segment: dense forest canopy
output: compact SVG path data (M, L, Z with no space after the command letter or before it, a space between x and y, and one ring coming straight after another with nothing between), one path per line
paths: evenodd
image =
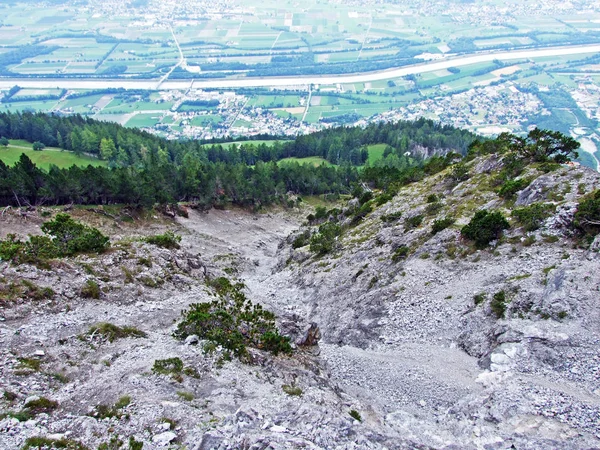
M275 142L272 146L247 144L225 148L220 145L204 145L195 141L169 141L139 130L126 128L114 123L102 122L76 115L61 116L38 113L0 113L0 136L12 139L21 139L76 152L90 154L109 162L109 168L95 167L60 169L52 166L48 172L38 169L25 154L12 168L0 162L0 205L45 204L96 204L123 203L135 205L189 201L208 207L229 202L241 205L264 205L285 199L289 192L304 195L347 193L359 180L371 178L397 180L404 169L421 170L423 156L453 152L464 154L475 138L472 133L436 124L424 119L414 122L381 123L360 127L334 128L286 142ZM365 146L376 143L387 144L385 158L377 166L359 170L369 156ZM321 156L336 166L315 166L280 161L286 157Z

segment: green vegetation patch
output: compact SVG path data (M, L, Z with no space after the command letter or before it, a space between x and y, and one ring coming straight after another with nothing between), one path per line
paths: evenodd
M29 236L29 240L25 242L21 241L13 234L9 234L5 240L0 240L0 259L18 264L28 263L37 264L52 258L70 256L80 253L101 253L109 247L109 238L105 236L98 230L75 221L67 214L59 213L54 220L44 223L41 228L47 236Z
M0 147L0 161L2 161L8 166L13 166L19 161L21 154L25 154L36 166L47 171L53 165L63 169L69 168L73 165L83 167L90 165L94 167L107 167L107 162L96 158L84 155L79 155L70 151L63 151L56 149L47 148L42 151L34 151L30 143L31 149L23 148L20 143L19 146L10 145L7 147Z
M476 247L480 249L487 247L490 243L490 242L499 238L504 230L510 228L510 225L504 216L499 212L489 212L486 210L479 210L468 224L463 227L461 231L462 236L473 241L474 241Z
M268 351L276 355L280 353L290 354L292 350L288 337L280 335L275 325L275 317L273 313L263 309L261 305L252 304L242 291L245 287L242 283L232 284L227 278L219 277L211 284L216 287L216 291L219 298L211 302L191 305L189 309L182 313L183 319L178 325L174 335L177 339L184 340L187 336L196 335L220 345L225 349L241 359L247 359L248 354L247 347L252 347Z
M31 450L35 449L42 450L52 450L56 449L67 450L90 450L89 448L77 441L66 439L53 439L42 437L31 437L27 438L21 450Z
M114 405L98 404L94 409L89 415L100 420L110 418L117 418L128 417L128 415L122 410L126 407L131 403L131 396L121 396Z
M180 249L181 236L177 235L171 231L168 231L163 234L159 234L143 238L143 241L149 244L164 248L171 249Z
M132 326L126 326L120 327L110 323L104 322L91 326L87 334L90 336L98 336L112 343L116 340L129 337L140 338L148 337L146 333Z
M535 203L525 207L512 210L511 216L519 222L523 227L525 231L529 232L534 231L540 228L546 218L548 218L555 210L557 206L550 204Z
M597 236L600 232L600 189L587 196L584 200L579 203L577 211L574 218L574 225L584 233L590 236Z

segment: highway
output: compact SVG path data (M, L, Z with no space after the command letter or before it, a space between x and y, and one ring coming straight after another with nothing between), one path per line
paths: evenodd
M193 85L194 89L213 88L227 89L260 87L281 88L296 86L346 84L370 82L402 77L408 75L425 73L453 67L459 67L496 60L507 62L524 59L556 56L575 55L600 52L600 44L589 45L506 51L499 51L457 56L382 71L343 75L314 75L283 77L242 78L234 79L213 79L163 80L157 88L157 79L151 80L118 79L70 78L0 78L0 89L6 89L18 85L23 88L29 88L50 89L54 88L65 89L100 89L115 88L161 90L187 90Z

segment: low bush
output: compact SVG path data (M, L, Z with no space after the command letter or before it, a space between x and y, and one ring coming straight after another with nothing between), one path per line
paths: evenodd
M81 253L101 253L109 247L109 238L105 236L98 230L75 221L67 214L59 213L54 220L46 222L40 227L46 236L29 236L29 241L21 241L13 234L8 234L5 240L0 240L0 259L18 264L27 264L46 265L44 261L53 258L71 256Z
M302 233L295 238L292 243L292 248L297 249L303 247L309 244L310 240L310 231L307 230Z
M175 374L179 374L183 371L184 365L182 359L175 357L171 358L159 360L155 360L154 364L152 368L152 372L156 374L170 375Z
M484 293L479 293L473 296L473 298L474 304L477 305L482 304L486 299L486 294Z
M287 394L291 396L301 396L303 392L301 388L296 386L288 385L282 385L282 390Z
M597 236L600 232L600 189L587 196L584 200L580 202L574 217L574 225L582 232L590 236Z
M410 248L408 246L402 245L395 250L392 256L392 261L397 262L404 259L408 256L410 252Z
M505 181L498 192L498 195L506 200L510 200L515 198L517 192L523 189L528 186L532 181L528 179L518 179L516 180L509 180Z
M332 252L336 246L337 238L342 234L342 230L340 226L331 222L327 222L319 227L318 233L311 236L310 243L310 250L318 255L323 255Z
M402 212L399 211L385 215L382 215L381 218L382 221L387 223L399 220L401 218L402 214Z
M479 210L474 216L469 223L462 228L461 232L462 236L474 242L477 248L484 248L488 246L490 242L499 238L504 230L510 228L510 225L504 216L499 212L489 212L486 210Z
M359 422L362 422L362 418L359 412L353 409L353 410L350 411L349 414L351 417Z
M291 353L292 349L289 342L289 338L281 335L275 325L275 318L274 314L251 302L242 291L244 286L240 283L234 284L223 278L219 281L218 299L208 303L194 304L187 310L182 313L184 319L178 324L174 335L177 339L184 340L187 336L195 335L213 342L232 352L236 356L244 360L247 355L247 346L268 351L276 355L280 353Z
M74 221L68 214L58 213L54 220L44 223L41 228L44 233L52 236L52 241L58 250L60 256L68 256L80 253L101 253L107 249L109 245L109 238L105 236L98 230L75 221Z
M514 218L523 226L524 230L529 232L534 231L540 228L546 218L547 218L555 211L556 207L551 204L534 203L526 207L516 209L512 211L511 216Z
M504 318L507 306L508 301L507 300L506 292L502 290L494 294L490 305L493 312L497 318Z
M436 234L451 226L455 223L455 219L450 217L444 217L446 218L438 219L434 220L432 227L432 234Z
M42 413L49 414L58 408L58 402L48 399L44 397L40 397L40 398L30 401L25 404L25 409L31 416L35 416Z
M181 236L177 235L171 231L167 231L163 234L159 234L145 237L143 241L149 244L164 248L171 249L180 249Z
M416 215L406 218L404 222L405 230L406 231L408 231L417 228L422 224L424 217L423 215Z

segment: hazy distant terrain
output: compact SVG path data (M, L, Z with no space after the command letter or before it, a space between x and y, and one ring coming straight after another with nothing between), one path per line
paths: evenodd
M598 168L597 134L598 102L600 95L600 57L595 52L504 61L496 60L408 75L355 83L304 83L273 87L199 90L193 84L208 80L312 76L366 73L476 53L600 43L600 6L586 1L470 1L369 1L247 2L235 1L94 1L20 2L0 7L0 75L9 79L0 110L36 110L83 114L149 130L171 138L205 138L262 134L293 135L310 132L332 124L352 124L362 121L411 119L423 116L490 135L503 131L521 132L534 125L579 136L585 144L583 163ZM59 89L51 82L42 89L18 89L19 81L53 79L140 81L145 90L116 91L102 88ZM175 82L184 83L166 91L155 90Z

